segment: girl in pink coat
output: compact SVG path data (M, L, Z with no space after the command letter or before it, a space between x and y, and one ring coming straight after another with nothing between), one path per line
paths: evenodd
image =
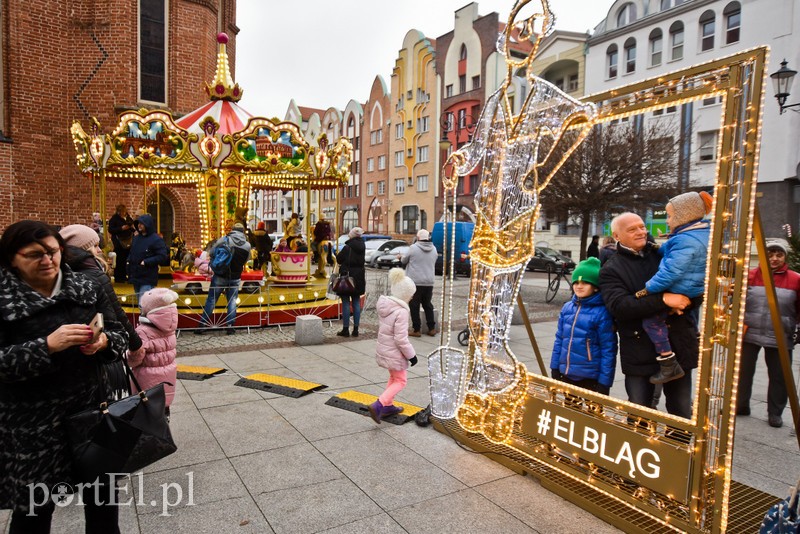
M141 314L136 331L142 341L142 348L128 354L128 361L133 373L142 389L146 390L163 382L166 396L166 414L169 418L169 407L175 395L175 385L177 377L176 350L177 343L176 336L178 317L176 302L179 297L175 292L165 288L154 288L143 295L141 302ZM136 394L135 385L131 385Z
M382 418L402 412L403 408L393 405L394 398L407 385L407 368L418 363L414 348L408 340L409 318L409 303L416 290L414 282L406 276L404 269L396 268L390 270L388 276L391 289L391 296L380 296L376 306L379 317L379 327L376 351L376 361L379 366L388 369L390 377L386 388L376 401L369 406L369 411L375 423L381 423Z

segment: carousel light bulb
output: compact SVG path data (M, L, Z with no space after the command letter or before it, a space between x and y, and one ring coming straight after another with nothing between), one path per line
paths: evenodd
M282 302L286 301L285 300L285 296L284 295L280 295L279 297L279 301Z
M189 298L185 298L184 300L184 304L188 306L189 304L190 306L191 300L190 298Z

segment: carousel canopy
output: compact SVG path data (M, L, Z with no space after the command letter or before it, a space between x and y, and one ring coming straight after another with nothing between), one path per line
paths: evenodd
M348 184L353 151L349 140L344 137L331 141L323 134L314 146L306 140L296 124L252 116L236 104L244 93L231 78L226 49L227 35L218 34L219 46L215 78L205 86L210 102L176 120L168 112L143 109L121 113L117 127L109 134L100 134L100 123L93 119L88 134L77 120L72 124L71 133L77 152L77 163L84 173L103 171L111 179L148 179L155 183L199 183L205 173L236 173L247 177L250 187L281 189L285 190L333 188Z
M81 171L93 177L99 175L102 184L106 179L136 181L149 185L180 184L197 187L203 236L220 235L230 227L237 207L246 207L252 189L304 190L336 188L348 184L353 151L350 141L344 137L330 141L323 132L314 146L306 140L296 124L252 116L236 104L243 94L231 77L226 51L227 35L219 34L217 38L219 45L215 78L205 86L210 102L176 121L169 112L143 109L121 113L114 131L101 135L99 122L93 118L88 134L77 120L72 124L71 133ZM101 209L106 200L101 197Z

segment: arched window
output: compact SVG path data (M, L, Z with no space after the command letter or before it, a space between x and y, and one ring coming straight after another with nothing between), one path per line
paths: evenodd
M355 137L355 122L353 117L351 116L348 121L348 124L347 129L348 127L347 135L349 138L354 139Z
M631 3L627 3L622 6L618 12L617 17L617 28L623 27L633 22L637 19L636 6Z
M156 221L158 230L169 244L174 229L174 211L172 202L162 192L157 199L160 206L157 205L155 195L149 201L147 210L148 214L152 216L153 220ZM160 213L160 219L156 216Z
M625 72L626 74L635 72L636 66L636 41L633 37L626 40L624 45L625 63Z
M462 44L460 49L459 56L459 60L466 60L467 58L467 49L465 45L466 44Z
M670 44L671 52L670 59L674 61L679 60L683 58L684 39L684 27L682 21L676 21L671 25L669 30L670 38Z
M618 57L619 59L618 49L616 44L613 44L608 47L607 52L607 70L609 79L616 77L618 72Z
M700 51L707 51L714 48L715 26L715 13L711 10L706 10L701 16L699 20L700 30Z
M650 65L651 67L660 65L662 61L663 39L663 35L661 29L657 28L650 33L649 40L649 47Z
M731 2L724 8L723 15L725 23L725 43L726 45L738 42L740 38L741 14L741 7L739 2Z

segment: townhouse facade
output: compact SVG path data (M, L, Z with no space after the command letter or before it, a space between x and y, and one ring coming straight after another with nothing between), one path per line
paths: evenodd
M364 105L362 147L361 157L362 165L363 187L361 191L361 208L359 212L362 216L360 223L366 232L384 234L388 233L390 221L388 184L389 178L389 141L391 122L390 95L384 79L379 75L374 80L367 100Z
M771 57L767 72L775 72L783 58L796 68L800 61L800 41L796 31L800 22L800 10L793 0L755 0L745 1L723 0L617 0L611 7L606 18L600 22L587 42L586 61L586 92L592 94L714 60L762 45L769 45ZM780 114L772 95L772 85L766 82L758 176L759 206L767 235L783 235L782 225L789 223L795 230L800 226L800 146L797 142L800 121L795 113ZM676 179L682 190L714 187L723 97L710 97L646 114L645 120L671 120L677 123L682 134L674 140L679 146L679 171Z
M496 11L482 17L479 13L479 3L472 2L454 12L454 29L436 39L436 67L440 76L441 114L438 118L441 130L440 145L440 160L443 164L451 152L469 142L484 105L490 95L496 91L506 79L505 57L496 50L498 35L505 28ZM460 177L456 189L456 216L458 220L474 221L474 195L477 190L481 168L477 166L468 176ZM525 97L527 85L524 74L515 77L509 91L512 110L516 113ZM442 217L446 205L440 179L437 183L436 212L437 221ZM513 55L524 58L530 50L530 43L516 43L511 46Z
M417 30L412 29L406 35L396 60L391 80L391 128L389 146L388 210L390 214L390 232L410 240L419 229L431 229L434 219L437 178L440 161L438 146L439 136L438 118L439 104L439 83L436 68L435 42Z

